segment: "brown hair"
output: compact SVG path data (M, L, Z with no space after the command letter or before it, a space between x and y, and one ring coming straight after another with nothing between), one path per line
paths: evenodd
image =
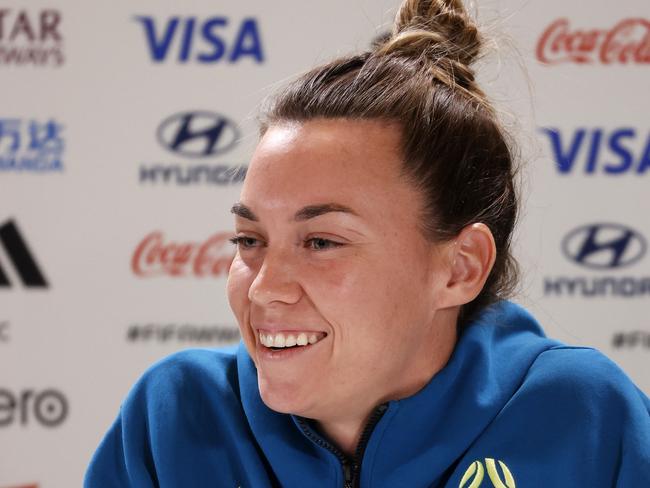
M379 119L398 123L402 129L403 173L427 198L422 218L423 232L432 241L445 241L453 238L467 225L481 221L490 228L496 242L497 254L494 266L483 289L477 298L462 308L458 324L463 325L474 313L495 300L508 296L516 282L517 266L510 252L510 241L517 213L517 198L515 193L513 156L506 135L491 105L477 84L471 66L481 53L482 39L476 26L469 17L460 0L405 0L399 9L391 36L366 52L338 59L310 70L269 100L262 111L261 122L262 134L272 124L287 121L303 121L318 118Z

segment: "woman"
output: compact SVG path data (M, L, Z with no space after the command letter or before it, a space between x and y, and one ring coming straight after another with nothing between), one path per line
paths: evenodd
M193 351L178 353L151 368L134 388L94 457L86 477L86 487L136 486L305 487L574 487L644 486L650 479L650 402L613 363L593 349L566 346L546 338L530 314L504 299L515 277L509 245L516 214L512 155L493 109L476 83L470 65L480 52L481 37L458 0L406 0L400 8L392 36L374 50L319 66L291 84L265 107L260 138L239 200L234 206L237 252L230 271L227 291L244 339L237 352Z

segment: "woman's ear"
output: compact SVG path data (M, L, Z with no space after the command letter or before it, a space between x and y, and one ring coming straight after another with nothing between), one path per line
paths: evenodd
M478 296L483 288L496 259L496 248L494 238L489 228L484 223L475 223L464 228L453 242L448 255L449 273L444 292L444 302L443 307L459 306L468 303Z

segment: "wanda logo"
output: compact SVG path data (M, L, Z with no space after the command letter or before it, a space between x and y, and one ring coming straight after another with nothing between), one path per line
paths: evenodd
M154 231L145 237L136 248L131 261L132 271L139 277L171 276L176 277L222 277L227 276L234 254L233 250L228 241L232 234L226 233L217 233L202 242L179 242L167 241L163 233L159 231Z
M564 18L555 21L545 30L538 42L536 53L538 60L547 64L571 63L586 64L598 63L607 64L650 64L650 20L641 18L631 18L620 21L610 29L596 29L584 30L572 28L568 19Z

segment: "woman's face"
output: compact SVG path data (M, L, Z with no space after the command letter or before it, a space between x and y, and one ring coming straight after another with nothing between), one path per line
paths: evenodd
M422 204L421 195L400 176L399 130L396 126L377 121L330 119L272 126L264 135L254 153L238 204L234 206L238 250L229 273L228 296L247 348L257 368L260 392L265 403L274 410L318 419L331 418L411 392L414 380L420 388L429 377L436 337L436 287L443 286L444 251L426 240L418 227Z

